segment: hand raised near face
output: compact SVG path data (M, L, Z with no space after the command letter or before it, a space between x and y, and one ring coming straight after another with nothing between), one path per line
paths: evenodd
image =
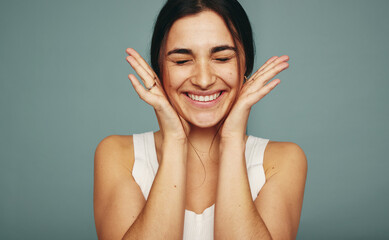
M251 108L255 104L270 92L280 83L280 79L269 81L279 73L289 67L288 61L290 56L284 55L280 57L275 56L271 58L260 68L243 84L236 102L232 108L224 123L220 133L222 139L229 139L244 138L246 130L247 122Z
M143 58L132 48L129 48L125 50L129 56L126 59L141 79L145 87L142 86L142 85L135 75L131 74L128 76L133 86L139 97L154 108L160 127L164 137L171 137L177 140L186 140L186 133L189 133L189 125L185 120L181 118L173 108L168 100L168 99L160 81L156 74Z

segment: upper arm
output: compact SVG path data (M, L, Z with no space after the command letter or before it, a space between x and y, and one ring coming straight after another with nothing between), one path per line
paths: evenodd
M132 137L115 135L111 135L103 139L98 145L95 152L94 163L94 215L96 228L99 239L121 239L128 229L133 223L141 211L145 203L145 200L138 186L132 176L132 168L134 160Z
M298 229L300 218L303 200L307 169L307 159L302 149L297 144L289 142L273 142L268 144L265 150L265 154L264 167L266 175L266 182L262 188L255 202L256 207L273 238L278 239L295 239Z

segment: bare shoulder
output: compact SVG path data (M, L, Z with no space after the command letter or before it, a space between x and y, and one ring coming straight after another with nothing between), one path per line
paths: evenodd
M265 172L266 182L262 188L255 202L256 206L274 239L295 239L297 234L300 218L304 194L307 170L307 160L304 152L298 144L291 142L281 142L269 141L265 149L263 164Z
M265 169L266 180L270 179L273 175L282 170L285 169L293 170L296 174L306 174L307 170L307 159L305 154L302 148L298 144L291 142L287 142L269 141L265 150L263 163L264 171Z
M145 203L145 200L139 187L132 176L132 170L134 161L133 136L113 135L106 137L97 145L94 158L94 191L93 195L94 215L97 234L99 239L117 239L121 238L138 216Z
M114 164L119 164L124 167L131 172L133 166L134 160L133 137L130 135L110 135L101 140L99 144L97 145L95 153L95 167L98 167L99 165Z

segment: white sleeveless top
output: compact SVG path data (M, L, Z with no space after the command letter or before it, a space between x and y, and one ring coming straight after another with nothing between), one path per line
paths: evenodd
M133 134L134 154L135 159L132 173L133 177L140 188L146 200L147 200L149 193L159 166L157 158L153 132L148 132L140 134ZM269 140L257 137L249 136L246 143L245 154L248 177L253 201L255 200L265 182L265 175L263 167L263 158L265 149ZM213 239L214 235L214 210L215 204L214 204L203 211L202 215L185 209L184 229L183 240L192 240L199 239L204 240Z

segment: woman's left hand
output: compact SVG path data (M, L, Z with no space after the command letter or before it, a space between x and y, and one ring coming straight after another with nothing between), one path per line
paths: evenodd
M265 96L271 91L280 83L280 79L276 79L270 82L269 81L279 73L290 66L287 62L290 58L286 55L279 57L275 56L271 58L248 79L243 85L240 91L237 99L225 121L219 133L222 141L236 141L238 139L245 140L247 122L251 108L251 107Z

